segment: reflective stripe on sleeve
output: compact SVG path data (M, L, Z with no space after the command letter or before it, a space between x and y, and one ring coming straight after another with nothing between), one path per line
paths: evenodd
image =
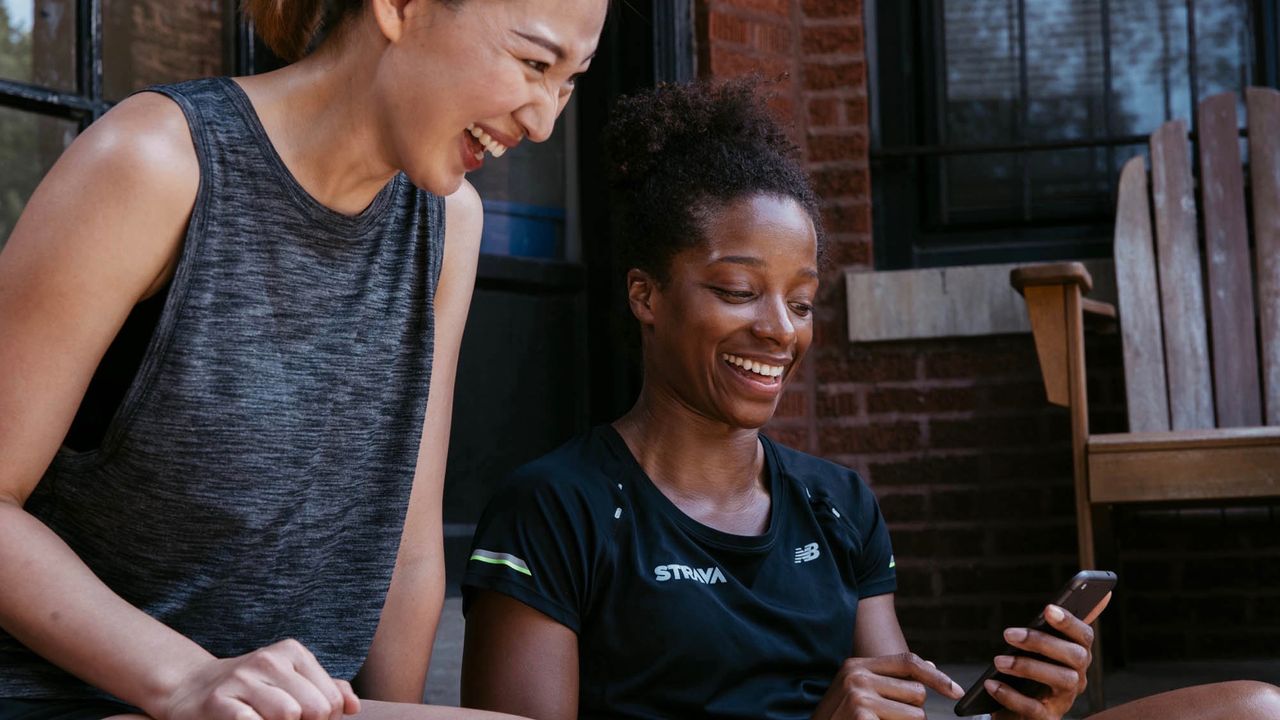
M524 560L514 555L507 553L499 553L481 549L476 549L470 557L469 560L505 566L531 577L532 574Z

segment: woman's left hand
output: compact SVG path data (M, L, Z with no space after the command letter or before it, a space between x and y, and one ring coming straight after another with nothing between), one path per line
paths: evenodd
M1044 656L1047 660L1028 657L1002 655L995 658L996 667L1004 674L1036 680L1049 688L1040 698L1031 698L996 680L986 681L986 690L1006 709L994 714L993 720L1059 720L1072 706L1077 696L1085 690L1087 683L1086 674L1092 659L1091 649L1095 631L1089 626L1109 603L1109 595L1083 620L1075 617L1061 608L1053 605L1047 607L1044 614L1046 622L1064 635L1066 640L1044 632L1025 628L1009 628L1004 633L1004 639L1012 646Z

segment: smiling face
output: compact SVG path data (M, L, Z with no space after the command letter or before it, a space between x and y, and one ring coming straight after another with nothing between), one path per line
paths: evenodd
M676 254L670 262L667 281L660 284L641 271L633 270L628 278L632 308L643 327L646 386L674 398L700 416L738 428L758 428L772 417L786 382L793 376L812 339L812 309L818 286L816 233L811 218L796 200L770 195L753 195L711 210L704 223L706 241Z
M417 186L445 196L458 188L465 173L479 168L486 157L498 157L523 140L539 142L549 137L556 118L569 99L577 75L585 71L594 53L605 17L608 0L473 0L447 5L437 0L373 0L379 27L390 43L379 62L374 82L389 155Z

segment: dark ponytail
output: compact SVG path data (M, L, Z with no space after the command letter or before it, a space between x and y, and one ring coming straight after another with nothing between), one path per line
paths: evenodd
M363 5L363 0L243 0L243 11L254 24L256 32L273 52L282 59L291 62L302 57L323 25L331 30L349 14L359 10Z

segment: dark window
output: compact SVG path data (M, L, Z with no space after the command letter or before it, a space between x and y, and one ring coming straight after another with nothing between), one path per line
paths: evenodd
M1182 118L1191 127L1198 99L1253 84L1276 84L1276 0L879 0L869 6L876 35L872 94L875 111L872 157L877 265L883 269L1110 256L1116 178L1124 161L1145 151L1146 136L1167 119Z
M235 15L236 3L229 0L0 0L0 248L5 243L24 205L40 179L79 132L121 98L148 85L196 77L246 71L252 67L252 46L246 26Z

